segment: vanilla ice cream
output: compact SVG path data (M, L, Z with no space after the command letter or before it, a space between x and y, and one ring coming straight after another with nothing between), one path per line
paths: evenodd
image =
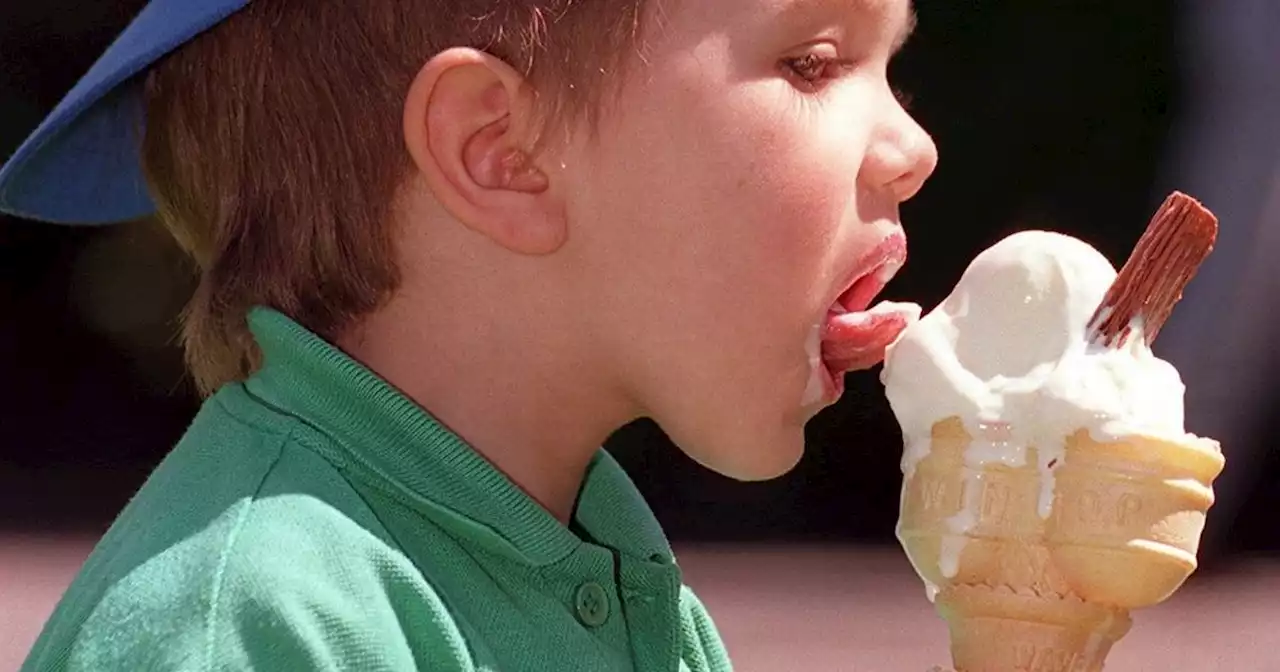
M1142 324L1131 324L1136 335L1119 348L1107 348L1089 342L1089 322L1118 273L1101 253L1074 237L1043 231L1025 231L1011 235L975 257L946 301L906 329L887 353L882 376L886 394L904 434L904 493L918 463L929 454L933 424L948 418L959 418L974 440L964 454L965 467L975 480L985 465L1025 466L1030 446L1034 446L1040 481L1039 516L1049 518L1054 502L1054 471L1063 465L1065 438L1083 428L1101 442L1134 435L1188 441L1183 425L1183 384L1174 366L1154 356L1141 332ZM955 538L944 541L939 567L943 576L954 576L967 531L974 525L979 487L966 488L964 507L948 521Z

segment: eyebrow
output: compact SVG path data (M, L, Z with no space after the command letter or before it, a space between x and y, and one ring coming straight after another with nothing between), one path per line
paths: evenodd
M876 16L887 23L889 19L883 5L896 0L795 0L787 6L780 18L784 21L800 19L839 9L856 11ZM913 3L908 0L906 17L898 27L891 42L891 53L896 53L904 46L917 26L917 15Z

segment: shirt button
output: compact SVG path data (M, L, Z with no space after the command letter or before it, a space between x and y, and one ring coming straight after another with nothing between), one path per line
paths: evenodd
M603 587L595 582L588 582L581 585L576 592L575 601L576 614L580 622L587 627L594 628L604 625L609 615L609 601L608 596Z

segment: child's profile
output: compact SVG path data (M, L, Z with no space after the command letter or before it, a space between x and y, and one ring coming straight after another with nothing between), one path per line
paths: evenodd
M180 325L188 369L207 399L188 431L104 537L51 618L23 670L675 670L726 672L731 665L710 616L687 587L659 525L621 468L600 447L612 432L638 418L651 418L694 460L733 479L764 480L787 472L802 455L805 423L841 395L843 374L875 366L919 308L872 302L907 257L899 206L921 188L938 162L933 141L900 104L886 71L915 21L909 0L551 0L301 2L295 0L154 0L0 172L0 208L50 222L110 222L154 214L194 260L200 280Z

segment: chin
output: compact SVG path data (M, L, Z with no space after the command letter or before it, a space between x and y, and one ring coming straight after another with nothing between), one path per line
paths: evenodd
M811 414L800 406L808 371L798 369L793 365L774 372L760 367L725 375L707 376L717 384L708 386L708 392L699 392L694 385L684 384L679 393L665 397L662 404L651 404L652 417L676 446L699 465L728 478L745 482L767 481L783 476L794 469L805 453L805 427Z
M678 447L692 459L705 467L726 477L743 482L754 482L771 480L787 474L798 464L804 453L805 440L803 426L766 428L740 423L728 431L712 431L700 437L682 441L676 436L672 437Z

